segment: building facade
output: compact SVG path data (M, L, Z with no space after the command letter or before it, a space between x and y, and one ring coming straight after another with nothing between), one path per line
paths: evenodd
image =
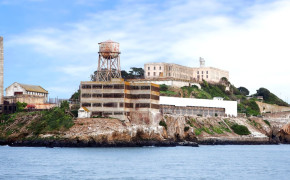
M220 99L204 99L184 98L172 97L160 96L160 111L163 113L168 114L185 115L189 116L193 115L212 116L232 116L236 117L237 115L237 101L224 101Z
M10 103L23 102L27 103L28 104L45 104L47 101L48 95L48 91L43 88L40 86L35 85L31 85L23 84L15 82L6 88L6 95L4 99Z
M217 83L219 82L221 78L226 77L225 78L229 79L229 72L227 71L216 68L211 67L207 67L205 66L205 62L203 58L200 58L200 67L196 67L196 68L179 65L170 63L146 63L144 66L145 79L152 79L169 78L182 80L198 82L205 80L209 82Z
M88 109L92 114L92 116L99 116L112 117L117 118L122 120L126 120L130 119L130 114L137 111L140 112L159 112L159 85L151 83L133 83L127 82L122 79L113 79L110 81L85 81L81 82L80 87L80 106Z

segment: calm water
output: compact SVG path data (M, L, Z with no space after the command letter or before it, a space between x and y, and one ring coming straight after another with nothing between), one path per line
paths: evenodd
M190 147L154 147L132 148L46 148L16 147L0 146L0 179L56 179L60 180L65 179L264 179L290 179L290 145L259 145L253 146L245 145L243 146L235 145L229 146L202 146L198 148Z

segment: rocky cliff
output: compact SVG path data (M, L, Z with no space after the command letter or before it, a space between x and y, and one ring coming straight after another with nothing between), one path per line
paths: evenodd
M1 144L8 144L16 146L20 145L29 146L95 146L142 146L146 145L164 146L187 145L195 146L194 142L201 144L266 144L279 142L279 140L273 136L273 132L277 126L273 121L273 125L265 122L262 118L252 117L254 118L237 118L215 117L201 117L197 116L193 117L172 115L161 115L160 113L153 114L135 114L129 122L123 122L117 119L109 118L98 118L74 119L74 125L68 129L64 129L37 134L35 130L31 129L31 124L37 122L39 118L37 114L24 116L15 117L14 121L9 123L2 123L0 134ZM235 127L239 128L243 126L246 127L246 131L241 131Z

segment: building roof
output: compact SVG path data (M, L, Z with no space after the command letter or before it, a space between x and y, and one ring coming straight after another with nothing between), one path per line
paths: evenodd
M82 106L82 107L86 112L90 112L89 111L86 107Z
M48 95L48 91L43 88L40 86L34 85L30 85L18 83L21 87L22 87L27 91L38 92L43 93L47 93Z

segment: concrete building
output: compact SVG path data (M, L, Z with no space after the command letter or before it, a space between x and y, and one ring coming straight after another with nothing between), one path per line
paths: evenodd
M197 83L185 80L181 80L166 78L161 78L157 79L131 79L127 81L131 82L148 83L152 83L161 85L164 84L170 86L180 87L187 86L191 86L195 85L196 86L200 89L201 89L201 87L199 83Z
M6 95L4 99L10 103L23 102L27 103L28 104L37 104L41 105L46 104L48 95L48 91L43 88L40 86L23 84L15 82L6 88Z
M3 41L3 37L0 36L0 104L3 104L3 99L4 93L3 82L4 70L3 66L4 62L4 50Z
M123 120L130 120L131 113L137 112L140 113L159 112L159 85L151 83L133 83L127 82L122 79L113 79L110 81L85 81L81 82L80 87L80 106L86 108L92 112L92 116L99 116L112 117L117 118Z
M195 68L183 66L175 64L169 63L146 63L144 66L145 75L145 79L154 79L167 78L171 78L180 80L184 80L198 82L204 80L208 81L209 82L218 83L222 77L227 77L225 78L229 79L229 72L227 71L216 68L210 67L206 67L205 64L205 60L202 58L200 58L200 67Z
M184 98L172 97L160 96L160 102L159 100L160 107L160 111L164 114L170 114L185 115L189 116L192 115L213 116L217 115L220 116L232 116L236 117L237 115L237 101L224 101L220 99L216 99L212 100L208 99L202 99Z

